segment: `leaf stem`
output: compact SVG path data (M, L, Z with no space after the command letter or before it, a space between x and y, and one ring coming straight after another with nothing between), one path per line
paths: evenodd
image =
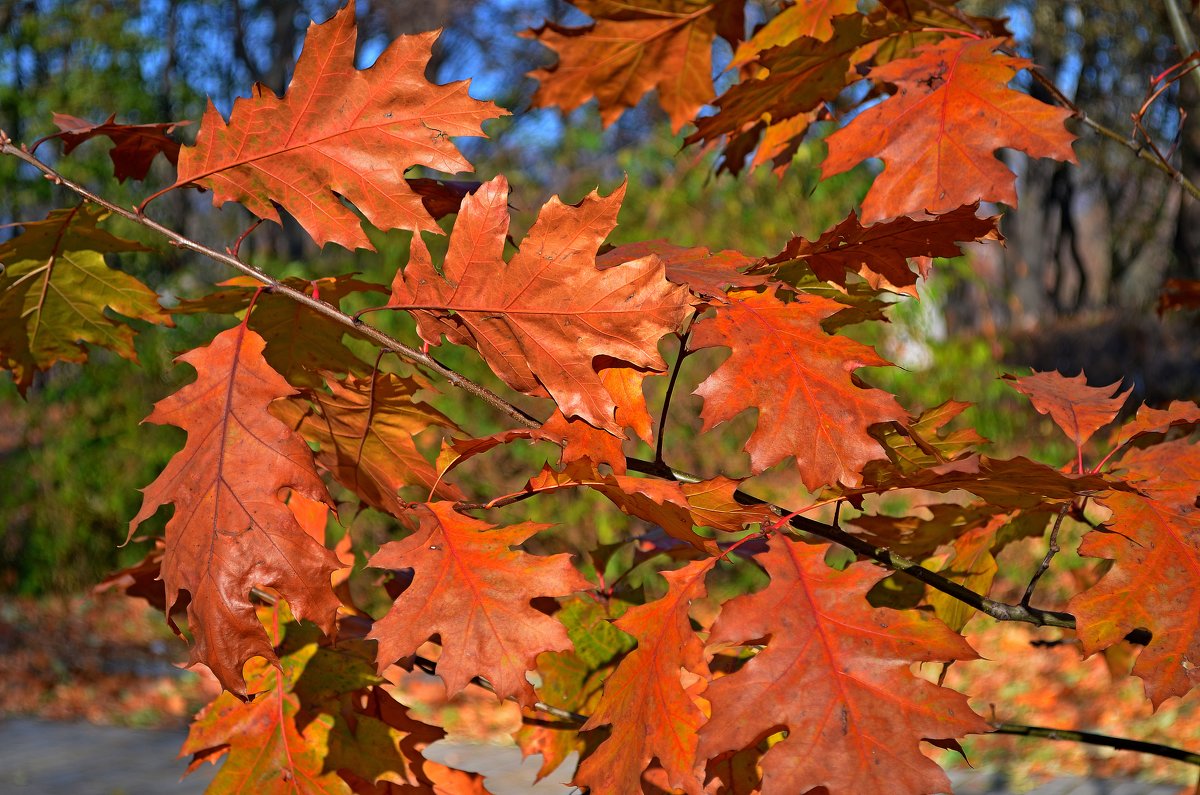
M672 397L681 369L682 362L688 355L687 345L695 315L694 312L688 321L686 330L680 335L679 350L677 357L674 363L663 401L659 420L658 433L655 451L655 463L664 463L663 455L666 424Z

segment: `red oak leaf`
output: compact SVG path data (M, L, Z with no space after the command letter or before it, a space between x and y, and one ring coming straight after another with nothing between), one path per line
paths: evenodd
M918 48L916 56L874 67L869 76L878 84L894 84L897 92L888 100L867 109L826 139L830 151L821 169L825 178L845 171L868 158L881 157L886 165L874 182L862 206L863 224L914 213L942 214L979 201L994 201L1016 206L1015 175L994 156L998 148L1014 148L1033 156L1076 163L1071 144L1076 137L1063 126L1071 111L1046 105L1008 86L1017 71L1029 67L1029 60L996 54L1004 39L951 38Z
M1196 505L1200 490L1200 446L1183 439L1125 453L1117 468L1141 493L1113 492L1097 500L1114 513L1106 527L1087 533L1080 545L1079 554L1113 560L1113 566L1095 586L1072 599L1068 607L1077 617L1079 638L1088 654L1116 644L1131 630L1142 627L1153 633L1150 641L1139 654L1132 672L1145 680L1145 691L1156 707L1171 696L1183 696L1200 682L1200 537L1200 509Z
M1072 441L1081 455L1082 447L1098 429L1112 421L1125 403L1133 387L1118 395L1119 382L1103 387L1088 387L1086 375L1082 372L1074 377L1067 377L1055 371L1036 372L1027 377L1003 376L1013 388L1027 396L1034 407L1040 414L1048 414L1058 426Z
M507 182L498 176L463 201L441 273L435 269L420 236L414 236L409 265L395 278L390 306L411 311L416 317L422 339L435 346L444 334L452 343L471 345L507 385L527 394L552 397L566 418L575 417L620 436L622 426L615 416L618 404L593 364L599 356L649 371L662 371L666 366L657 348L658 339L681 325L691 305L687 290L666 280L662 263L654 256L603 269L596 267L595 251L614 227L624 188L604 198L593 192L575 207L553 198L544 206L517 254L506 265L502 255L508 229Z
M471 166L450 141L451 136L479 136L481 122L504 114L497 106L469 98L467 81L438 86L423 77L437 32L400 37L391 43L368 70L355 70L356 12L353 0L325 23L311 25L286 95L281 99L258 83L251 99L237 98L228 123L210 102L195 143L180 153L177 186L193 183L212 189L215 206L236 200L260 218L280 222L275 203L289 211L320 246L330 241L349 249L373 249L356 214L341 202L344 196L379 229L407 229L440 232L416 191L404 179L405 170L418 165L445 172L471 171Z
M766 646L737 672L713 681L703 696L712 704L712 716L700 731L699 759L754 745L764 733L785 726L788 738L771 748L762 758L763 792L806 793L823 786L831 793L891 793L911 795L949 791L950 783L939 766L920 752L920 741L950 739L989 730L989 724L970 710L965 696L912 675L911 663L976 659L977 655L964 639L937 621L913 612L900 612L868 606L864 595L886 572L862 561L838 573L823 562L827 546L811 546L785 536L776 536L760 559L772 580L767 588L752 595L737 597L723 606L708 643L752 643L768 637Z
M840 304L817 296L799 294L788 304L778 298L774 293L732 293L730 304L717 307L715 317L703 319L693 327L690 345L695 349L719 346L732 348L732 355L695 390L705 401L702 413L705 431L749 408L759 408L758 426L745 445L755 474L792 455L796 458L804 484L810 491L833 483L857 484L867 461L884 457L882 447L866 431L870 424L908 418L893 396L880 390L859 387L851 375L858 367L887 365L872 349L846 337L825 333L820 321L844 308Z
M313 500L330 501L304 440L267 410L272 401L295 392L263 359L264 340L243 324L219 334L210 345L190 351L178 358L196 368L197 380L157 403L146 421L177 426L188 432L187 442L145 492L142 507L130 524L130 535L165 503L176 508L166 527L166 544L162 566L168 613L186 590L189 625L195 638L190 661L207 665L226 688L241 695L247 690L241 667L251 657L277 658L249 600L252 587L273 587L286 599L294 612L332 634L339 601L332 590L331 576L341 565L334 554L308 535L284 502L282 491L289 488Z
M702 644L690 625L688 613L691 602L706 595L704 579L717 560L710 558L693 562L675 571L661 572L670 584L666 595L657 601L632 607L614 624L637 640L637 648L627 655L604 685L603 696L582 730L612 725L612 733L581 765L573 784L590 787L590 791L628 795L640 793L641 774L655 758L667 773L670 786L697 795L703 791L702 778L696 762L697 731L704 722L704 714L695 702L696 685L709 676Z
M368 636L379 641L378 659L381 669L412 652L434 635L440 635L443 651L436 668L451 695L461 691L476 674L486 677L500 697L512 697L529 706L537 699L525 673L534 669L536 656L545 651L562 651L572 648L564 627L530 605L532 599L543 596L560 596L592 587L570 564L568 554L540 557L513 549L548 525L529 523L497 527L456 512L451 502L435 502L419 507L420 527L405 539L384 544L369 562L374 568L413 569L413 579L383 619L377 621Z

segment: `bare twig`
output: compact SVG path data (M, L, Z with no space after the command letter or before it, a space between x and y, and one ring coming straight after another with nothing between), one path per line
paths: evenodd
M1023 595L1020 604L1028 607L1037 585L1041 578L1048 569L1054 557L1060 550L1058 539L1062 522L1069 509L1070 503L1062 507L1055 521L1049 537L1048 549L1038 568L1032 576Z
M998 723L993 725L993 733L1075 742L1149 754L1190 764L1200 766L1200 753L1161 744L1082 731L1050 728L1018 724Z
M63 176L57 171L22 148L15 146L4 136L0 141L0 153L13 156L36 168L47 176L89 201L161 234L177 247L193 251L233 268L265 285L270 292L281 294L350 329L411 362L430 369L445 378L453 385L473 395L525 427L540 427L540 422L487 388L470 380L438 362L434 358L399 341L384 332L355 319L328 303L314 298L275 279L268 274L234 256L203 245L141 214L116 205Z

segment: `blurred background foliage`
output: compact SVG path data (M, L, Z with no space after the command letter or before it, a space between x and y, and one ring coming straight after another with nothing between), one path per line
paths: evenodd
M1157 318L1149 311L1165 278L1200 276L1200 207L1128 153L1085 132L1077 146L1081 167L1004 156L1020 174L1021 208L1004 216L1008 246L973 250L967 258L938 263L919 303L906 299L893 309L891 326L849 330L901 366L869 371L871 383L894 392L914 413L953 397L979 404L965 416L1004 453L1037 454L1056 464L1070 455L1051 427L996 377L1003 371L1086 368L1093 384L1125 379L1136 388L1131 403L1197 396L1200 374L1193 317ZM775 254L793 233L813 237L843 218L870 184L868 167L820 183L820 135L803 148L782 178L763 170L741 178L715 177L712 154L682 147L651 100L603 130L593 106L569 114L527 108L534 84L524 73L550 59L542 47L515 34L548 18L577 22L580 14L552 0L397 0L360 3L360 66L367 66L395 35L445 26L428 76L441 82L472 77L472 94L510 108L515 115L488 124L489 139L460 142L482 180L504 172L513 184L514 238L519 241L545 200L555 194L572 203L597 187L606 193L628 179L629 189L613 242L654 239L762 255ZM147 484L183 441L176 429L137 425L154 402L192 377L170 361L235 321L229 317L185 317L175 329L146 328L139 336L140 367L96 350L88 367L60 366L43 375L24 401L6 379L0 389L0 591L32 594L78 590L145 553L144 543L118 548ZM0 129L25 144L54 132L52 112L137 123L201 118L207 96L223 113L258 80L282 93L310 19L325 20L340 3L330 0L0 0ZM1022 48L1093 116L1122 131L1146 94L1148 81L1179 58L1162 10L1114 0L1054 3L977 1L969 10L1009 17ZM275 275L323 276L354 270L385 285L407 256L407 234L377 234L380 256L314 248L290 221L258 228L242 248L243 255ZM689 393L721 354L688 360L672 413L671 460L707 473L738 471L747 415L705 439L688 422L700 405ZM231 273L161 243L118 219L108 228L156 247L156 252L111 259L158 290L166 302L202 295ZM230 244L252 221L239 207L213 211L207 196L178 190L153 204L153 217L217 248ZM0 161L0 224L36 220L74 199L11 158ZM1189 177L1200 182L1200 130L1182 121L1195 98L1186 80L1161 97L1146 120ZM104 143L92 141L58 164L66 174L127 205L172 180L161 158L147 183L114 183ZM520 487L525 476L554 452L545 446L514 445L463 467L460 482ZM627 519L600 498L559 501L559 522L588 524L601 542ZM501 420L455 394L432 397L443 411L480 434L503 429ZM496 384L470 351L438 353L468 375ZM367 513L352 528L374 543L393 531L387 520ZM411 322L379 313L372 321L412 340ZM666 379L647 381L651 412L656 414ZM38 153L55 162L60 145L48 141ZM750 19L762 20L774 5L766 2Z

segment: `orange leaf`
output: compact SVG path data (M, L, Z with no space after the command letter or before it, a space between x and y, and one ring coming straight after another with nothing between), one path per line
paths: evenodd
M1026 377L1003 376L1015 389L1028 397L1035 409L1042 414L1048 414L1079 450L1097 430L1112 421L1123 406L1132 390L1132 386L1123 393L1117 394L1120 382L1102 387L1089 387L1084 372L1074 377L1067 377L1055 371L1036 372Z
M846 337L827 334L819 323L843 308L838 302L802 293L786 304L771 292L759 294L745 292L732 294L730 304L716 307L716 317L703 319L692 328L691 344L694 349L719 346L732 348L733 353L695 392L704 398L704 431L752 407L759 409L758 426L744 447L750 453L752 472L759 473L791 455L796 458L804 484L810 491L832 483L857 484L866 461L884 457L882 447L866 432L870 424L908 418L890 393L857 386L851 374L860 367L888 364L870 348Z
M687 290L666 281L662 263L654 256L604 269L596 267L595 251L614 227L624 188L604 198L593 192L575 208L553 198L544 206L516 256L507 265L501 257L508 229L507 182L498 176L463 201L441 273L434 268L420 235L414 237L408 266L395 277L390 305L414 313L422 339L435 346L444 334L451 342L475 347L502 381L525 394L553 397L565 417L576 417L620 436L621 426L615 418L617 403L593 365L594 358L603 357L647 370L662 371L666 366L657 348L658 340L681 324L690 306Z
M861 561L838 573L823 562L826 546L811 546L782 535L771 539L768 552L758 558L772 579L768 588L725 604L708 643L746 643L769 637L766 647L736 672L711 682L704 696L712 705L712 718L701 730L699 752L701 760L756 744L762 735L783 726L789 735L763 755L764 792L803 793L822 786L832 793L931 793L949 791L950 783L939 767L921 753L918 743L989 731L989 724L971 711L964 696L916 677L909 671L911 663L977 659L967 642L940 623L916 613L871 608L864 595L886 572Z
M753 61L759 53L772 48L788 45L800 38L808 37L818 40L827 40L834 34L833 17L856 13L858 4L856 0L810 0L786 8L755 32L752 38L739 46L730 64L730 68L741 66Z
M1153 637L1138 656L1132 672L1145 680L1146 693L1156 707L1171 696L1183 696L1200 681L1200 518L1196 502L1200 489L1200 445L1180 440L1129 451L1119 463L1119 469L1143 494L1113 492L1097 500L1114 513L1107 528L1090 531L1080 544L1079 554L1116 561L1096 586L1073 598L1068 607L1077 617L1079 638L1089 655L1119 642L1134 628L1148 628Z
M128 178L144 180L154 159L160 153L174 166L178 161L180 143L167 136L178 128L189 125L191 121L147 124L115 124L115 113L102 123L95 123L67 114L53 113L53 121L61 131L56 137L63 139L63 155L68 154L81 143L98 136L108 137L115 144L108 153L114 165L114 176L122 183Z
M823 178L840 173L869 158L882 157L886 166L874 182L862 206L862 222L869 223L912 213L942 214L979 201L994 201L1016 206L1015 175L994 156L999 148L1012 148L1036 156L1076 163L1071 144L1075 137L1063 124L1072 112L1047 105L1008 87L1016 72L1029 66L1029 60L995 54L1005 40L954 38L918 48L916 56L873 68L869 76L878 84L895 84L897 93L882 103L867 109L826 139L830 151L822 167Z
M717 298L723 299L727 287L756 287L766 282L768 277L763 275L744 274L743 270L756 262L754 258L729 249L711 254L706 248L678 246L663 240L630 243L616 246L597 258L598 267L607 267L657 254L663 263L667 279L677 284L685 285L696 294L707 299Z
M742 0L638 0L618 3L607 0L574 0L574 4L596 21L590 26L570 28L549 22L529 34L558 53L557 65L533 73L542 82L532 102L537 106L558 106L569 112L594 97L598 100L602 122L608 126L628 108L635 107L645 93L657 88L659 102L670 118L676 133L714 96L711 57L713 41L718 34L732 41L742 38Z
M432 426L455 429L453 422L428 404L414 399L414 395L425 385L413 378L405 378L389 373L376 373L374 378L349 377L342 381L328 381L330 392L314 390L307 393L308 399L292 398L276 402L270 410L309 441L319 446L315 461L370 506L398 516L405 512L407 504L398 491L405 486L420 486L426 494L437 485L436 494L446 499L463 499L462 493L452 484L440 482L433 466L417 449L413 436Z
M1113 445L1114 449L1146 435L1165 433L1173 427L1192 426L1200 423L1200 406L1190 401L1173 401L1166 409L1157 409L1144 405L1140 406L1134 419L1119 428Z
M180 154L177 187L193 182L212 190L215 206L236 200L260 218L280 222L275 203L288 210L320 246L330 241L349 249L373 249L356 214L341 202L344 196L378 228L440 231L403 174L416 164L444 172L471 171L471 166L450 141L451 136L481 136L480 123L505 113L494 105L469 98L467 80L439 87L423 78L437 32L398 37L367 70L355 70L356 12L353 0L325 23L311 25L286 95L281 99L258 83L251 99L237 98L227 124L210 101L194 147L185 147Z
M592 587L573 569L566 554L538 557L513 548L550 525L525 523L499 528L456 512L451 502L434 502L419 507L420 526L404 540L385 543L369 562L374 568L413 569L413 579L383 619L377 621L368 636L379 641L378 659L381 669L410 654L433 635L440 635L443 652L436 666L450 696L462 690L476 674L486 677L501 698L512 697L529 706L537 699L526 677L539 653L571 649L565 628L530 605L532 599L542 596L558 596Z
M147 421L178 426L188 432L187 442L145 492L142 507L130 524L130 535L165 503L176 507L166 526L166 545L162 567L168 613L186 591L189 596L188 621L195 638L190 661L207 665L227 689L244 694L243 664L254 655L277 660L249 599L253 586L276 588L297 614L332 634L339 601L331 588L331 576L341 565L334 554L307 535L283 500L282 490L291 489L313 500L330 500L312 462L312 454L303 439L267 411L271 401L295 392L262 358L263 339L243 324L219 334L210 345L190 351L177 359L196 367L197 380L156 404Z
M659 600L630 608L615 624L638 641L638 647L627 655L605 684L602 698L582 730L612 725L611 735L582 763L573 784L590 787L590 791L631 795L640 792L639 783L642 771L656 758L668 775L670 785L695 795L703 791L702 776L696 762L697 731L704 722L704 714L697 705L692 687L685 685L684 678L709 677L701 642L692 629L687 612L693 600L705 597L705 577L715 564L715 557L689 563L676 571L661 572L670 584L666 595Z

